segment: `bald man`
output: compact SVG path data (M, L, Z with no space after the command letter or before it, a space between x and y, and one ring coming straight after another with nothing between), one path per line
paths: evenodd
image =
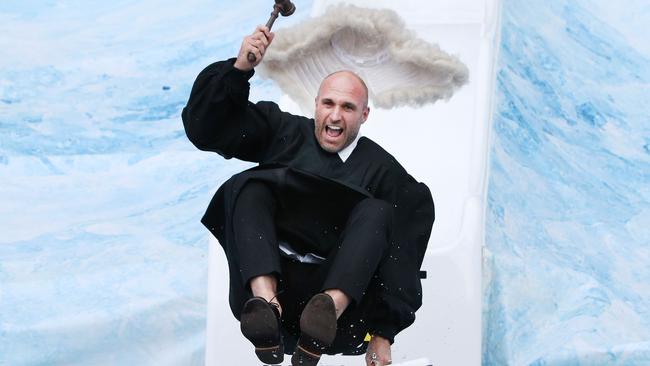
M217 237L228 259L230 275L230 308L240 323L242 333L253 345L260 361L267 364L281 364L285 353L292 354L292 365L316 365L323 353L366 354L366 365L390 365L391 346L397 334L415 321L415 312L421 305L420 268L434 219L433 201L427 187L410 176L393 156L358 132L369 116L368 90L363 80L351 71L339 71L329 75L322 82L315 100L315 119L285 113L273 102L248 102L249 80L274 36L266 27L258 27L253 34L244 38L237 58L211 64L199 74L182 115L187 136L199 149L218 153L227 159L234 158L259 163L256 167L234 175L218 189L201 222ZM249 51L257 56L253 65L246 59Z

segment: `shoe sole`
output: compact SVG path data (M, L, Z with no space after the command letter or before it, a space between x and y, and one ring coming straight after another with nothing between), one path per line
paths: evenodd
M284 358L284 354L283 345L280 334L280 324L279 315L276 310L264 299L256 297L247 301L244 305L240 319L240 328L242 333L255 347L255 352L259 360L266 364L279 364L283 362Z
M301 334L296 349L292 358L292 366L314 366L318 363L321 354L329 348L333 342L336 336L336 309L333 300L329 295L322 293L314 296L308 303L302 313L300 319L300 326Z

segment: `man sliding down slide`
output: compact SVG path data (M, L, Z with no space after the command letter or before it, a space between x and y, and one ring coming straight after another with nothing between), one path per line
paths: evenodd
M253 34L244 38L237 58L214 63L203 70L197 77L182 116L187 136L198 149L216 152L227 159L233 158L259 163L256 167L234 175L220 187L210 203L202 222L220 242L228 259L230 278L230 306L234 316L240 321L242 334L253 344L259 360L267 364L281 364L285 353L292 354L292 365L316 365L322 354L366 354L367 365L387 365L391 363L391 345L398 333L413 323L422 298L419 272L434 220L434 205L429 189L409 175L395 158L370 139L357 134L369 115L367 87L362 79L350 71L340 70L322 80L315 102L315 120L283 112L274 102L249 103L249 81L275 36L265 27L258 27ZM250 51L257 57L252 64L246 58ZM372 335L369 343L364 341L366 334Z

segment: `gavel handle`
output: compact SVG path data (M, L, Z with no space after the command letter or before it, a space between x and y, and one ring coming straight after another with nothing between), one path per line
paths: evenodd
M266 24L266 26L269 30L270 31L275 21L278 17L278 15L280 11L281 10L279 5L275 4L272 12L271 13L270 17ZM247 55L248 62L252 64L256 62L256 56L251 52L250 51Z

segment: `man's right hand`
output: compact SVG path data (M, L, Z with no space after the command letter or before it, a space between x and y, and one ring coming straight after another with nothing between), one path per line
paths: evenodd
M244 38L238 54L237 59L234 64L234 67L243 71L249 71L259 64L262 60L266 50L271 43L275 35L265 26L258 26L254 33ZM248 55L249 51L255 55L256 59L254 63L250 63L248 60Z

